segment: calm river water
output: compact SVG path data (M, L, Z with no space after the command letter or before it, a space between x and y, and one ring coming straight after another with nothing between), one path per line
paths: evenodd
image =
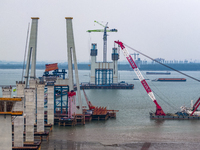
M133 71L119 71L119 80L134 84L135 88L132 90L89 90L85 90L88 97L94 106L102 106L111 109L119 110L116 119L110 119L106 121L94 121L86 123L84 126L66 127L54 126L47 143L45 140L42 144L42 149L56 150L65 149L75 149L79 150L86 149L84 150L92 149L90 150L105 149L112 150L117 149L121 150L138 149L200 149L200 120L166 120L162 121L150 120L149 115L149 111L155 111L156 107L143 88L139 80L132 80L137 77ZM200 83L175 72L171 72L171 75L145 75L146 71L142 71L144 78L146 78L149 85L154 92L156 98L166 114L167 112L174 113L179 111L181 106L184 105L190 107L190 101L192 100L196 101L200 96ZM15 81L21 80L22 71L19 69L12 70L6 69L0 69L0 85L15 85ZM187 82L154 82L150 80L160 77L177 77L186 78ZM86 70L79 70L79 78L80 82L89 82L89 75L90 71ZM186 71L185 73L194 77L200 79L200 71ZM44 70L37 70L37 76L42 76ZM87 106L85 99L82 92L82 97L83 105ZM0 91L0 96L2 96L1 89Z

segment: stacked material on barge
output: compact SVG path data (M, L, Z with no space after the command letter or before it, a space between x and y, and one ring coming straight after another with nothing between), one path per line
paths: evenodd
M156 81L169 82L184 82L187 80L184 78L158 78L151 81Z
M171 73L167 71L168 72L146 72L147 75L170 75Z

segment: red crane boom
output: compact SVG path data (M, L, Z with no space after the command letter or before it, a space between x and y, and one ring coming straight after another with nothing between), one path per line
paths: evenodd
M165 116L165 114L161 107L157 102L153 93L146 81L142 75L139 69L133 59L129 53L126 49L123 43L119 41L115 41L116 44L117 42L118 46L119 44L122 50L124 55L130 64L136 74L144 88L152 100L155 104L156 106L156 110L155 114L161 116Z
M95 105L94 107L90 101L89 101L85 92L83 88L83 91L87 104L89 108L89 110L91 110L95 109Z

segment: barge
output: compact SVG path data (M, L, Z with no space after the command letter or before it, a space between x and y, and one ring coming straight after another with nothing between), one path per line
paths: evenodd
M150 113L150 119L155 120L200 120L200 116L199 115L195 115L191 116L188 114L180 112L178 112L174 114L167 113L169 114L166 114L166 116L161 116L157 115L154 113Z
M170 75L171 73L167 71L168 72L146 72L147 75Z
M184 78L158 78L151 81L155 81L168 82L184 82L187 80Z
M81 83L80 85L80 89L134 89L134 84L129 84L122 81L123 82L121 82L117 84L111 83L113 84L103 85L99 85L87 83ZM74 91L75 90L77 89L76 84L74 87Z

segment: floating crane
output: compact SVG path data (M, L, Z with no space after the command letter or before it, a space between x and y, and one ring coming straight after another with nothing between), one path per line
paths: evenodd
M158 116L166 116L166 115L159 104L158 104L152 91L144 78L141 73L139 69L134 61L132 57L126 49L123 43L119 41L115 41L116 44L117 42L118 46L119 44L122 50L124 55L130 64L136 74L144 88L148 94L149 96L155 104L156 106L156 110L155 114Z
M107 32L117 32L117 29L110 29L110 30L106 28L110 28L107 26L108 22L107 22L105 26L100 23L96 21L93 22L95 22L105 28L103 29L89 30L86 31L90 33L93 32L104 32L103 39L104 43L103 41L103 62L107 62Z

